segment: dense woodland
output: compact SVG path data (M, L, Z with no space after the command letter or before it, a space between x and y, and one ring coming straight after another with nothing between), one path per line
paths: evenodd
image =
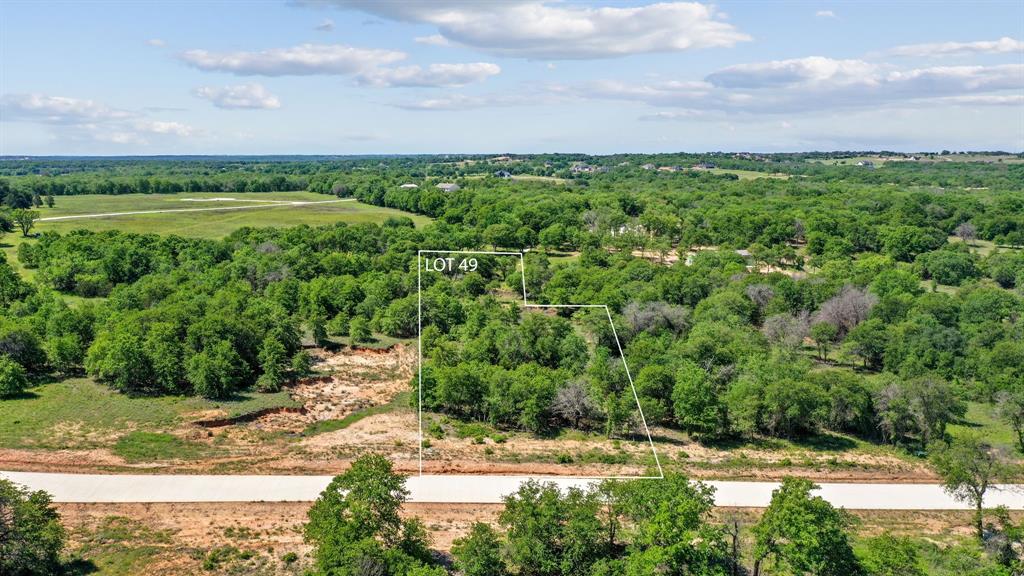
M348 170L308 175L310 188L435 217L437 222L419 231L400 217L383 224L238 231L221 241L115 233L43 234L18 250L19 263L38 272L32 286L3 266L3 345L9 370L30 376L83 370L128 393L227 396L244 388L277 389L287 378L305 335L324 343L334 335L367 341L374 333L403 338L415 337L417 249L527 249L527 289L532 302L610 305L645 411L654 421L705 436L751 435L798 436L829 429L896 443L929 443L963 412L963 401L1013 398L1023 407L1024 347L1021 323L1024 253L1007 247L982 258L967 245L976 239L1012 245L1024 232L1024 179L1020 164L900 163L877 169L815 165L815 170L868 173L872 178L743 179L703 172L663 173L611 156L600 160L612 168L563 183L463 177L459 191L444 193L417 175L438 170L432 159L348 160ZM494 295L518 290L518 270L498 257L476 271L439 281L425 277L424 293L427 407L512 428L542 431L568 425L617 433L635 426L635 407L607 320L587 310L553 316L523 312ZM1004 188L875 185L869 182L891 173L893 179L929 174L935 180L1005 182ZM70 176L102 182L108 172L156 171L164 164L102 162L87 172L84 159L66 168ZM26 175L8 179L9 197L32 182L66 177ZM283 171L289 162L257 164L228 178ZM510 165L544 170L553 160L541 157ZM188 161L165 166L166 177L185 177ZM87 297L86 304L70 308L60 293ZM568 252L580 255L557 264L544 255ZM210 162L196 160L195 173L213 172ZM294 166L301 174L318 164L310 160ZM687 248L718 247L685 257Z
M309 190L430 216L436 221L419 230L405 217L374 224L238 230L220 241L109 232L42 233L19 247L17 261L36 275L31 283L22 279L9 262L0 264L0 396L16 395L36 381L84 372L127 394L186 395L226 398L244 389L276 390L310 366L302 343L328 344L338 336L359 344L380 336L412 339L417 333L417 250L525 249L527 293L533 303L608 304L647 421L689 432L695 438L807 437L831 431L920 450L940 451L947 425L964 415L966 401L994 403L1024 441L1024 163L899 161L876 168L810 163L802 156L614 156L597 158L561 155L501 159L432 157L327 159L5 160L0 167L4 205L23 209L25 198L87 193ZM569 427L616 436L637 432L636 404L604 310L523 311L516 259L482 258L476 272L423 276L424 408L509 429L543 434ZM513 574L642 574L666 558L643 555L630 560L612 537L615 562L570 570L550 566ZM640 165L687 166L699 161L722 167L790 175L783 178L743 179L706 170L658 171ZM670 573L731 574L723 536L701 555L708 570ZM687 534L700 535L701 494L693 494L694 510ZM497 169L551 179L505 179L492 176ZM434 183L459 183L459 191L441 192ZM85 298L69 306L65 294Z

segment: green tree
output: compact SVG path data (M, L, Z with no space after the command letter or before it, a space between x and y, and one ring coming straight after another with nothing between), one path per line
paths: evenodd
M59 374L70 375L81 366L84 354L79 338L75 333L58 336L54 336L47 339L44 345L48 362Z
M489 525L477 522L473 524L468 535L455 540L452 547L452 553L456 560L456 567L466 576L504 576L508 573L501 552L501 540L497 532Z
M864 573L850 545L846 531L850 524L850 518L844 510L835 508L819 496L810 495L816 487L810 480L786 477L779 488L774 491L769 505L756 525L752 529L755 541L752 556L754 560L753 576L761 576L767 562L772 562L786 573L812 576L855 576Z
M1017 448L1024 453L1024 390L1018 387L1001 392L997 397L996 406L997 412L1002 420L1011 426L1015 433L1017 442Z
M383 576L403 576L417 570L422 574L433 574L430 570L423 572L424 565L430 563L425 531L421 523L414 521L403 521L400 515L402 504L409 498L404 477L394 472L390 461L379 455L366 455L355 460L349 470L333 479L308 512L309 521L303 530L307 541L314 545L314 558L318 574L336 576L361 576L367 574L379 574Z
M117 390L129 393L138 393L152 389L154 375L143 345L144 341L135 332L135 326L126 322L109 331L99 334L88 350L85 363L87 372L104 381L108 382Z
M28 382L24 368L19 364L6 355L0 356L0 398L7 398L15 396L21 393L27 388Z
M35 222L40 216L38 212L24 209L14 210L13 217L25 237L28 237L29 233L34 226Z
M846 337L846 345L849 351L861 358L865 366L875 369L881 369L887 344L888 332L884 323L880 319L871 318L853 328Z
M305 350L298 350L292 358L291 363L291 370L294 377L303 377L309 374L312 369L313 360L309 353Z
M56 510L51 506L51 497L43 491L30 492L7 480L0 478L0 574L16 576L45 576L62 573L60 556L65 544L66 534Z
M838 336L838 328L833 324L829 322L817 322L810 327L810 336L815 342L818 349L819 358L826 361L830 348Z
M967 433L956 437L948 444L939 442L930 447L930 459L936 471L941 478L945 490L956 499L970 504L975 509L975 527L978 538L982 540L984 536L984 499L992 483L1009 478L1015 472L1015 468L1002 453L977 434Z
M328 332L326 326L326 320L322 315L316 314L309 319L308 322L309 328L312 335L313 341L317 346L323 346L328 343Z
M283 344L274 336L269 335L264 339L260 349L258 359L262 372L256 384L260 390L268 392L278 391L284 379L283 373L287 356L287 352Z
M349 331L353 342L358 343L364 343L371 342L373 338L368 321L364 317L358 316L353 318L352 318L349 324Z
M864 543L864 551L858 556L868 576L928 576L923 567L917 547L909 538L896 536L886 533L875 537L867 539Z
M196 393L207 398L226 398L244 385L248 369L230 341L222 340L194 355L186 361L186 377Z
M523 576L559 576L561 567L560 534L563 518L563 511L558 488L552 484L542 484L532 480L521 485L517 491L504 499L505 506L499 518L501 524L506 530L506 557L510 566Z
M24 190L9 188L5 194L2 202L14 210L31 208L32 203L32 199L30 194Z
M713 435L724 432L720 415L722 410L714 382L701 367L690 361L684 361L676 372L674 388L672 394L674 414L678 425L689 433Z

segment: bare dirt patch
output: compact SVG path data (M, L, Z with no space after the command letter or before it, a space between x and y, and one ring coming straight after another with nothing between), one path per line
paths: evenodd
M313 422L341 419L359 410L388 403L402 391L408 390L415 363L415 350L401 343L390 348L381 350L356 348L334 353L319 349L315 351L313 369L321 375L301 380L289 388L290 395L304 407L301 413L291 412L280 412L263 416L252 421L250 425L262 430L300 431Z
M204 562L221 551L235 549L211 573L244 573L256 575L285 575L300 574L312 565L311 546L303 540L302 532L311 503L154 503L150 504L61 504L57 507L70 536L69 550L103 569L116 566L131 573L157 576L205 573ZM443 553L450 552L454 540L466 535L475 521L496 524L503 505L438 504L405 504L402 516L420 518L430 533L432 548ZM292 562L285 562L284 557L293 552L298 558Z
M309 547L302 539L302 529L310 503L213 504L208 503L150 504L60 504L58 509L70 536L69 550L96 564L102 570L108 568L117 573L158 575L198 574L203 572L272 575L299 574L310 565ZM294 562L286 562L283 557L292 552L298 557Z

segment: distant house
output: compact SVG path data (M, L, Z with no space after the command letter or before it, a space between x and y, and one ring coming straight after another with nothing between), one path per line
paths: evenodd
M412 183L405 183L401 185L400 184L399 188L404 189L417 189L419 185Z
M571 165L570 172L575 174L582 173L590 173L595 171L595 167L587 164L581 163Z
M656 168L657 167L653 164L651 163L647 163L640 166L640 168L644 170L652 170Z
M751 257L751 253L749 250L745 249L739 249L735 250L735 252L742 257L746 258L750 258Z
M870 160L861 160L863 161L859 161L855 164L858 166L861 166L869 168L873 168L875 167L874 163Z
M692 169L697 170L708 170L715 169L716 167L715 163L705 162L701 162L692 166Z
M662 166L657 168L658 171L665 172L676 172L678 171L682 168L678 166Z
M439 189L444 192L452 192L457 191L461 188L458 184L452 183L440 183L435 186Z
M512 178L512 174L509 171L505 170L499 170L494 172L494 176L498 178L504 179L508 179Z

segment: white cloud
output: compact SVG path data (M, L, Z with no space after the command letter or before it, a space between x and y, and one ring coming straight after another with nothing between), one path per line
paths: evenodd
M3 121L28 122L51 125L58 139L79 140L91 140L123 144L143 145L148 143L146 136L186 138L197 135L199 131L191 126L178 122L147 119L138 113L113 108L92 100L37 94L6 94L0 98L0 117Z
M333 20L326 18L313 28L315 31L326 32L331 32L335 30L335 24Z
M679 121L692 119L698 117L704 116L706 112L699 110L684 109L682 110L668 112L668 111L657 112L652 114L641 115L638 119L644 121Z
M350 75L402 60L407 56L399 51L357 48L338 44L303 44L295 47L271 49L255 52L243 52L217 53L204 50L189 50L180 55L181 60L200 70L233 73L237 75L255 75L272 76L329 74Z
M831 10L818 10L815 15L820 18L837 18L837 15Z
M956 96L941 99L942 102L946 102L951 104L976 106L976 105L999 106L1024 106L1024 94L1009 94L991 95L987 94L977 95Z
M1020 104L1018 96L1024 88L1024 65L968 66L933 67L901 70L885 65L877 65L855 60L837 60L815 57L801 59L732 66L707 76L704 81L662 81L646 83L628 83L613 81L594 82L567 88L578 97L640 102L655 106L696 110L761 113L783 113L862 108L894 107L927 103L1009 105Z
M275 109L280 108L281 104L278 98L261 85L256 83L219 87L205 86L196 88L193 92L196 96L210 101L217 107L227 109Z
M910 57L930 57L951 56L973 54L991 54L1024 53L1024 41L1013 39L1006 36L994 41L953 42L929 43L899 46L892 49L887 52L893 56Z
M519 106L529 106L541 104L556 104L566 99L553 90L541 90L539 91L525 91L514 93L496 93L480 95L469 95L454 93L439 97L394 103L393 106L411 111L462 111L472 109Z
M92 100L37 94L7 94L0 98L0 110L4 119L11 120L25 120L61 124L79 124L89 122L98 122L130 118L135 115L127 111L114 109Z
M111 131L95 130L92 135L92 139L103 142L107 142L124 145L144 145L148 143L141 135L135 132L117 131Z
M415 37L415 42L420 44L438 46L449 46L450 42L443 36L439 34L434 34L434 35Z
M408 58L407 54L400 51L355 48L343 45L326 45L304 44L296 47L272 49L254 52L213 53L205 50L190 50L179 55L183 61L201 70L233 73L239 75L283 76L288 75L341 75L354 77L359 83L375 86L452 87L483 80L500 72L500 67L495 64L483 62L400 66L387 66Z
M387 19L435 25L441 36L448 40L497 55L538 59L596 59L656 52L671 52L698 48L729 47L751 38L724 20L713 6L694 2L665 2L633 7L593 7L539 0L515 0L498 3L452 0L425 2L380 2L368 0L323 0L306 4L330 4L344 8L358 9Z
M158 47L164 47L167 43L163 40L158 38L154 38L146 41L149 46Z
M843 84L874 83L880 66L859 60L838 60L822 57L807 57L805 58L730 66L707 76L706 80L715 86L729 88L760 88L776 86L789 86L799 84Z
M377 86L418 87L449 87L460 86L479 81L500 73L500 67L494 63L479 63L451 64L432 64L425 68L418 66L409 66L390 68L379 68L362 74L358 77L361 82Z
M134 128L140 132L162 135L172 135L182 137L188 137L197 133L196 129L188 125L182 123L170 121L141 120L134 123Z

